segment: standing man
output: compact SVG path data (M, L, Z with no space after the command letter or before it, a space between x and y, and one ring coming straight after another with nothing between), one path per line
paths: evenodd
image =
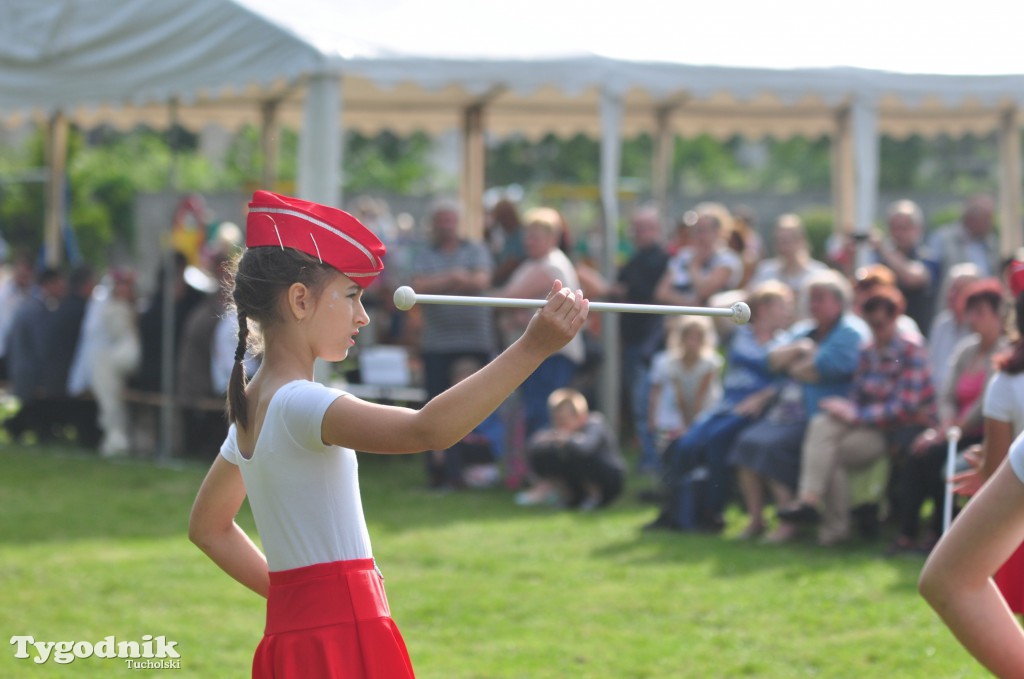
M906 301L905 314L914 320L923 332L929 332L935 309L935 295L939 273L937 264L923 244L924 232L924 220L922 210L915 202L908 200L897 200L889 206L887 213L888 238L882 238L872 235L872 243L876 261L889 267L896 274L896 284Z
M484 244L465 241L459 234L460 210L454 203L440 203L431 211L431 244L419 252L414 263L411 284L418 293L478 296L490 287L494 262ZM490 308L481 306L425 305L419 307L422 318L421 354L428 398L433 398L452 385L453 363L464 358L473 358L480 364L488 363L495 352L497 343L493 316ZM445 478L445 451L433 451L426 456L430 487L442 488L454 480Z
M998 238L993 229L995 206L993 198L988 195L977 195L967 199L960 222L943 226L934 233L928 243L929 248L939 264L940 272L943 282L950 268L955 264L969 262L976 265L982 278L999 277L1001 272L1000 252Z
M662 332L663 318L657 315L634 314L625 322L619 322L622 349L621 379L624 401L627 405L642 452L640 464L642 470L655 471L659 467L653 436L647 425L647 396L649 389L648 371L650 357L657 348ZM664 246L660 215L655 207L642 207L633 213L630 220L633 255L619 271L616 283L611 288L609 297L617 301L639 304L653 304L655 289L666 268L669 256Z
M49 408L51 395L46 393L44 380L47 363L50 359L47 354L51 340L56 334L57 312L67 290L67 280L59 270L47 268L38 274L36 285L28 298L19 305L11 324L8 339L8 361L12 391L22 404L15 416L5 421L4 425L12 439L16 441L26 432L35 432L41 442L50 442L54 437Z

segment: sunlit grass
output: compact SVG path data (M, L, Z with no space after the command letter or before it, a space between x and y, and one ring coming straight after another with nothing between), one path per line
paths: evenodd
M920 560L882 558L877 543L826 551L809 545L764 547L711 536L643 533L638 529L653 513L630 495L605 513L581 514L515 507L507 490L439 495L423 490L420 459L360 456L364 504L376 557L385 575L393 615L405 635L418 676L426 678L899 677L987 677L960 648L915 592ZM0 447L0 630L5 644L14 635L32 635L38 640L140 639L145 633L178 641L181 670L136 670L180 677L245 677L263 626L263 602L221 573L186 538L187 513L205 469L195 464L173 469L140 462L111 462L71 450ZM13 645L0 650L0 677L111 677L127 671L122 661L90 658L63 665L15 659ZM737 531L742 519L733 511L729 533ZM239 522L252 532L251 516L244 510Z

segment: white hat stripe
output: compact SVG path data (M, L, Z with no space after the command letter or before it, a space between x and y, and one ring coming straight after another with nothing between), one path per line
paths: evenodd
M343 239L355 247L367 257L373 267L377 267L378 263L371 252L367 248L350 236L338 230L326 223L301 212L283 208L278 208L257 206L249 208L251 212L278 214L288 215L300 218L326 230Z

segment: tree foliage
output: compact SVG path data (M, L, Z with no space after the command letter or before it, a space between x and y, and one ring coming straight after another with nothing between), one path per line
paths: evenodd
M163 133L142 127L128 132L102 128L85 133L73 128L70 132L67 169L70 222L84 259L100 265L114 241L131 246L134 236L133 210L136 194L173 188L181 192L231 190L261 185L265 161L258 128L249 125L233 135L223 159L210 160L200 153L197 137L180 128ZM723 141L707 136L675 140L671 171L671 190L677 195L693 195L711 191L758 191L780 193L829 189L831 182L831 151L829 139L744 140L738 137ZM884 189L907 191L946 191L955 196L994 188L998 154L993 136L991 137L881 139L879 184ZM598 140L581 135L565 138L549 135L536 140L513 136L488 143L486 178L489 186L523 185L528 190L554 184L595 188L600 178L600 146ZM343 174L345 191L424 195L438 190L444 183L433 166L434 140L420 132L401 137L388 131L371 137L353 131L345 136ZM43 132L34 133L20 148L3 149L0 155L0 232L14 247L35 250L41 246L45 190L45 153ZM647 134L622 141L621 176L639 195L651 193L653 141ZM296 180L299 140L296 131L284 128L279 133L277 179L286 183Z
M347 134L343 162L344 190L356 192L382 190L403 194L415 194L428 192L432 188L433 174L429 157L432 147L431 138L419 131L407 137L400 137L390 132L384 132L374 137L370 137L357 132Z

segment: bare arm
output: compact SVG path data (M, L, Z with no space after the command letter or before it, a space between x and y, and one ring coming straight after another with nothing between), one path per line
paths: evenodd
M551 269L545 265L530 261L523 264L514 273L506 285L493 291L493 296L508 298L517 298L534 299L542 297L548 293L554 280Z
M966 507L926 561L919 583L921 593L967 650L991 672L1000 677L1024 677L1024 634L991 578L1024 539L1024 487L1009 464L1004 464L993 478Z
M267 596L269 588L269 572L265 556L234 520L246 494L244 483L239 468L218 455L201 486L191 511L189 523L189 539L194 543L231 577L263 597Z
M697 416L704 408L706 399L714 374L709 372L703 376L693 399L687 399L681 387L678 383L675 384L677 396L683 418L684 426L688 427L692 425Z
M812 384L819 382L822 379L815 363L815 357L812 355L797 359L788 369L788 374L795 379L803 383Z
M694 277L694 288L696 295L702 304L706 303L707 299L716 293L725 290L730 277L732 276L732 269L727 266L723 265L716 267L705 275L698 275Z
M882 262L891 268L901 283L905 286L912 289L921 289L931 285L931 276L927 268L922 262L909 259L901 252L890 244L884 242L879 244L876 250Z
M674 275L669 267L662 276L655 289L654 299L656 303L674 305L691 306L699 304L699 299L696 294L680 292L674 288L673 279Z
M657 429L655 425L657 421L658 405L662 395L662 387L661 383L652 383L649 388L648 393L647 419L650 430L653 431Z
M954 490L957 494L968 496L974 495L994 475L999 466L1005 459L1010 445L1015 438L1012 423L985 417L983 421L984 433L981 445L972 446L965 453L965 458L973 468L953 476Z
M581 295L561 286L557 280L551 287L547 304L533 316L524 335L482 369L431 400L420 410L375 404L350 396L339 397L328 409L322 425L322 438L325 443L343 446L366 452L405 453L447 449L461 439L492 412L550 355L570 341L582 327L588 314L589 304Z
M995 475L996 471L1005 459L1014 437L1014 432L1012 423L985 417L983 421L984 433L982 444L982 464L980 472L984 478L988 479Z

